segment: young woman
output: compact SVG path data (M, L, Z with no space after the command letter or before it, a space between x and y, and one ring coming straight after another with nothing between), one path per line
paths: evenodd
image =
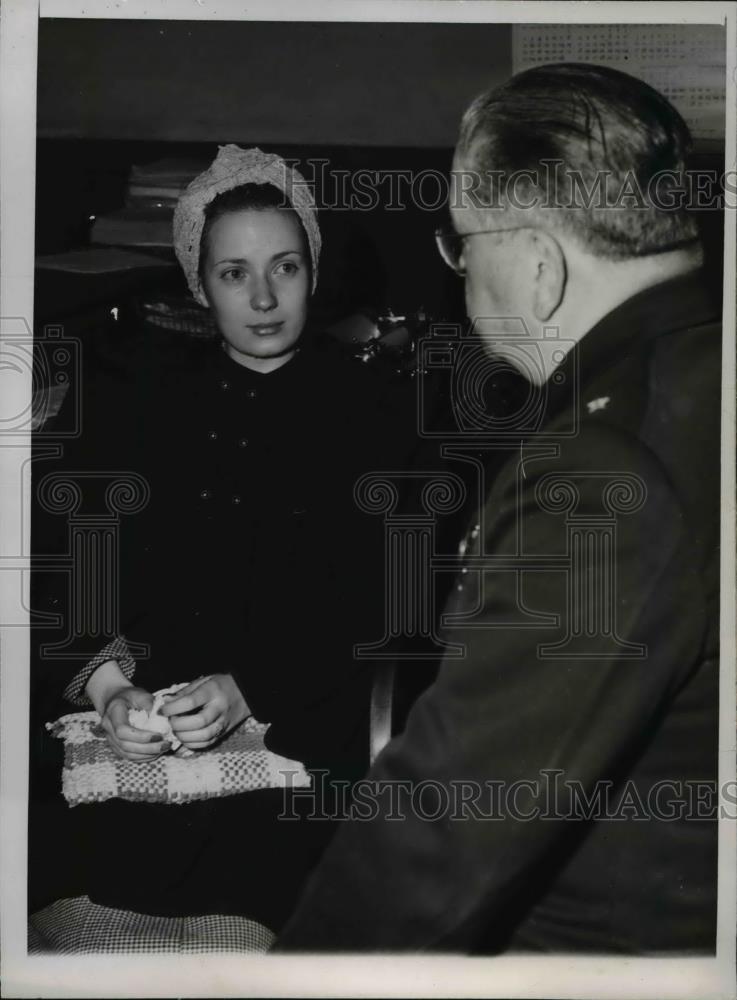
M229 145L183 195L175 215L175 248L194 296L210 310L219 334L216 342L183 349L176 364L139 371L133 380L95 384L88 394L83 435L64 455L63 469L82 471L92 501L95 478L116 470L134 470L148 485L150 496L143 510L120 521L119 630L94 656L63 662L38 656L35 685L45 718L94 705L115 754L145 766L170 749L171 742L129 723L129 709L151 708L153 691L176 683L190 682L164 709L177 739L197 754L212 746L250 716L269 725L266 747L313 770L318 797L304 808L330 815L330 803L319 803L324 773L349 782L363 773L367 758L370 669L352 656L353 643L380 638L383 612L381 522L358 511L352 489L360 473L402 466L412 436L398 433L384 385L374 372L320 344L307 327L309 299L317 279L320 237L314 206L303 180L278 157ZM32 908L40 909L51 900L87 898L102 907L173 918L197 915L237 915L277 932L335 826L329 820L279 821L290 793L271 788L176 806L114 799L69 810L60 796L59 749L39 734L46 779L37 781L39 802L31 831ZM66 600L57 583L40 588L40 611L56 608ZM48 854L48 824L52 820L60 851ZM303 808L298 794L286 811Z

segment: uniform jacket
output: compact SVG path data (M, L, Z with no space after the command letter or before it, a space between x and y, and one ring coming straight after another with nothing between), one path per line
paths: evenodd
M717 841L714 791L717 771L719 572L720 322L697 274L652 287L619 306L592 329L545 388L546 414L539 433L513 445L463 543L466 560L446 608L449 639L466 644L463 657L445 656L435 681L414 704L403 732L387 745L368 775L371 782L406 784L407 796L392 819L386 799L367 790L361 821L344 824L316 871L276 947L281 950L583 951L640 953L713 952L715 945Z

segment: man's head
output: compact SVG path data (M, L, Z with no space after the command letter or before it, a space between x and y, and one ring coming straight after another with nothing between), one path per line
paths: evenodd
M691 141L685 122L667 100L643 82L613 69L582 64L557 64L528 70L475 99L463 117L455 158L451 216L460 240L447 242L446 255L466 277L467 310L483 334L482 318L495 318L498 331L500 317L522 318L534 338L545 325L560 325L562 336L579 340L602 315L635 292L698 263L698 234L694 220L676 194L684 188L685 158Z

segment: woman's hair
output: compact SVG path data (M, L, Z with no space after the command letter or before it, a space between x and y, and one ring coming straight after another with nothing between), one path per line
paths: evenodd
M209 246L209 236L214 223L225 215L247 210L265 211L270 210L279 210L289 212L298 223L306 252L309 244L303 224L282 191L273 185L266 183L246 183L223 192L210 201L204 211L204 222L200 242L199 262L198 266L200 281L203 282L204 268ZM305 253L309 266L309 254Z
M203 230L209 214L211 227L214 219L227 212L253 208L293 210L300 222L309 254L312 291L317 281L321 240L316 207L311 188L296 168L276 154L264 152L256 147L244 149L232 144L220 147L215 160L190 183L177 202L173 219L173 237L174 249L193 297L202 305L207 304L201 285L200 251L203 246Z

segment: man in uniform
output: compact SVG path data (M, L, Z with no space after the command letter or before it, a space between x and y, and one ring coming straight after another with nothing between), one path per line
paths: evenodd
M704 289L701 242L681 191L690 134L674 107L647 85L615 70L579 64L559 64L528 70L475 100L463 118L454 164L453 231L438 236L441 253L464 278L467 309L476 343L511 362L540 389L545 408L536 430L497 443L510 452L462 540L463 563L445 611L449 642L463 645L463 656L446 655L436 679L413 705L403 731L386 746L367 777L377 807L344 824L315 872L276 947L281 951L585 951L653 954L715 951L717 870L715 790L717 757L719 597L720 312Z

